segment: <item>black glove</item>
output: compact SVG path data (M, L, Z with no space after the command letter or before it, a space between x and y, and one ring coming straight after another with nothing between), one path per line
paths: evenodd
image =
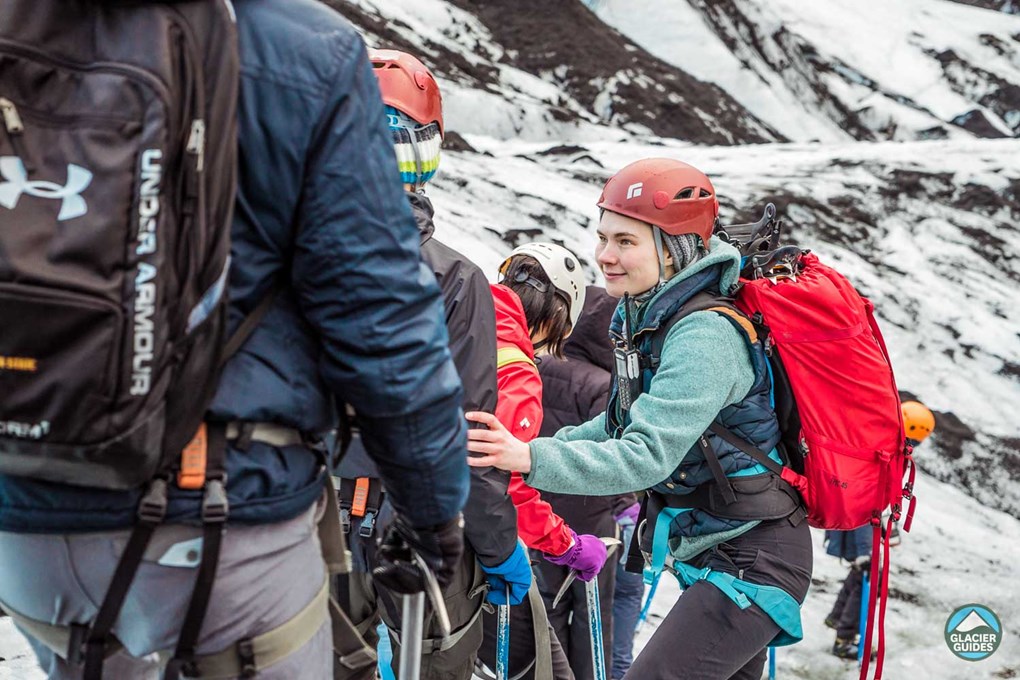
M373 570L373 578L390 592L401 594L414 594L425 590L424 576L413 560L413 554L417 553L436 577L440 588L445 588L451 581L463 552L463 521L460 515L444 524L426 528L415 529L399 514L390 524L382 540L377 553L380 565Z

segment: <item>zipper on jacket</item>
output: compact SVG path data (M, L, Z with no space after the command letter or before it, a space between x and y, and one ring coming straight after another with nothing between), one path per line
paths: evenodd
M10 100L4 97L0 97L0 114L13 150L21 160L26 172L30 175L34 170L30 163L26 148L23 143L24 124L15 104Z

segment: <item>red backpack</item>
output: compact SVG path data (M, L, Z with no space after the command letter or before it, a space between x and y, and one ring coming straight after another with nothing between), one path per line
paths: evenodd
M753 224L722 227L718 234L740 249L743 260L741 286L734 303L759 329L773 375L776 410L788 463L780 475L802 494L811 527L848 531L870 523L873 529L869 606L860 679L867 678L877 603L878 647L875 679L881 679L884 660L884 620L888 591L889 568L878 568L889 563L889 540L893 523L900 519L903 498L911 501L903 529L909 531L914 509L914 465L905 439L899 397L885 344L873 314L875 305L861 295L843 275L820 262L816 255L793 246L777 247L781 228L774 206L769 204L761 221ZM882 515L887 508L891 513L886 531L881 531Z

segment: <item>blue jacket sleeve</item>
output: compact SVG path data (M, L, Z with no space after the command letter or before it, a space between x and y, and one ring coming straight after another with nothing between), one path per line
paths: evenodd
M465 424L461 412L461 384L450 358L439 289L433 275L421 262L418 231L402 191L377 84L360 38L353 38L333 44L337 68L312 135L295 226L295 247L291 277L301 310L321 339L320 371L336 397L357 407L366 449L378 465L394 507L416 526L434 525L452 519L464 504L468 488Z

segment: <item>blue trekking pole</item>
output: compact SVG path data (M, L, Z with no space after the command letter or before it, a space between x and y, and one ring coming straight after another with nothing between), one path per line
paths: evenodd
M641 629L648 616L651 604L656 592L662 572L660 570L654 577L648 594L640 612L636 627L636 631Z
M861 666L865 647L865 639L868 614L869 589L870 587L868 571L864 571L862 577L861 599L859 629L858 654L857 653L859 667Z
M777 655L775 647L769 647L768 649L769 667L768 680L775 680L776 674L776 657Z

